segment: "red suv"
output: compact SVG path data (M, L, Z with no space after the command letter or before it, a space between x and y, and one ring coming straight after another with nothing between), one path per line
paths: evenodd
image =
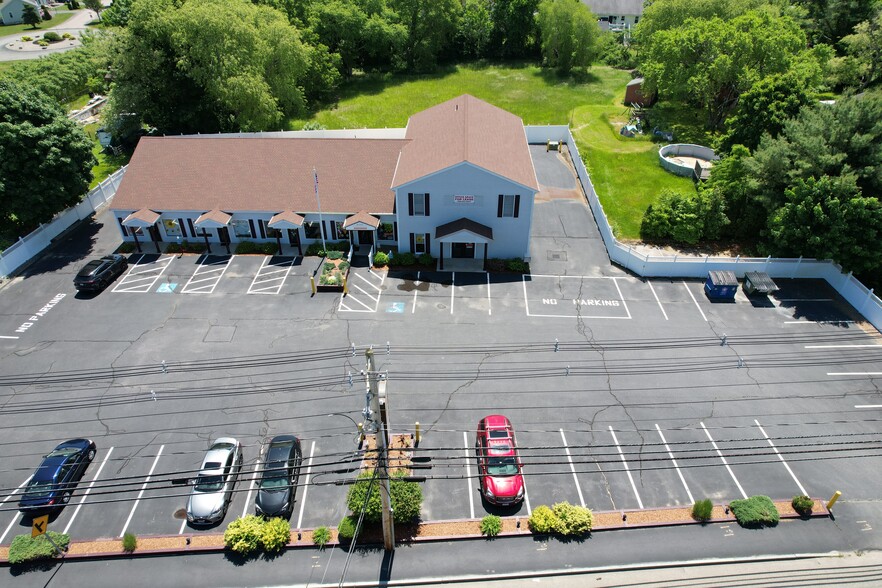
M498 505L514 505L523 500L525 491L521 462L518 455L513 428L509 419L501 415L489 415L478 423L476 447L478 455L480 481L482 494L488 502Z

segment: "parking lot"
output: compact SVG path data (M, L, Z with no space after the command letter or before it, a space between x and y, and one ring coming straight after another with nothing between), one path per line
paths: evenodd
M869 504L881 498L878 377L882 369L882 339L824 282L782 280L774 297L748 299L740 289L733 303L710 302L699 280L640 279L612 267L567 267L559 276L537 263L533 274L471 274L426 270L386 271L352 268L348 293L311 293L309 278L321 263L317 258L132 254L128 272L97 296L76 295L70 281L90 249L113 226L106 222L79 255L50 257L0 291L0 423L5 439L0 445L0 543L7 543L29 523L17 514L17 497L42 456L62 440L78 437L95 439L99 451L69 504L49 526L78 538L211 532L254 508L254 473L263 447L274 435L292 433L301 437L304 460L291 524L297 528L336 524L345 513L346 484L359 468L354 421L362 420L364 351L373 345L379 368L388 378L390 428L395 432L414 433L417 420L423 435L414 457L420 457L425 519L480 517L487 512L526 517L536 506L564 500L603 511L688 505L702 497L722 502L757 493L785 499L802 492L823 498L840 489L848 500ZM479 494L474 446L477 420L494 412L507 415L514 424L524 466L527 497L519 508L500 510L485 503ZM191 478L213 438L232 435L244 444L245 464L225 522L209 529L189 527L183 517ZM866 534L873 517L839 522Z

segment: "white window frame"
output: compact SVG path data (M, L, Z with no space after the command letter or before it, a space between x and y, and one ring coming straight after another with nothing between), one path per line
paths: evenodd
M413 193L413 216L426 216L426 193Z
M502 218L514 218L516 196L514 195L505 194L503 195Z

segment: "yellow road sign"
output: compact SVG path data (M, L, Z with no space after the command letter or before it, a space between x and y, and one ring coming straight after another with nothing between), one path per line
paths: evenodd
M41 535L45 534L48 528L49 515L42 515L44 516L37 517L32 520L32 538Z

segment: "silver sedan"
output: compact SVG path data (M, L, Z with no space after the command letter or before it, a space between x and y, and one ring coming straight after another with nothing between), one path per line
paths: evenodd
M219 438L212 445L206 454L192 490L187 506L187 521L192 524L211 524L222 520L226 514L243 460L241 444L235 438Z

